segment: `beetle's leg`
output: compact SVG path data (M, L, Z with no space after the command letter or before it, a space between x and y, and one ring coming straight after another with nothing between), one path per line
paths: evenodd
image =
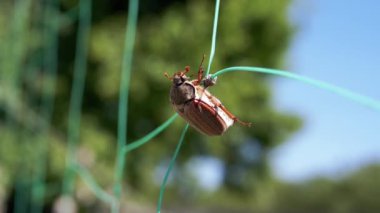
M209 76L205 76L202 80L202 86L203 84L204 88L207 88L216 84L217 78L218 77L214 77L213 79L212 75L207 75Z
M198 74L198 78L192 81L194 82L191 82L195 85L200 85L202 80L204 70L203 67L199 67Z
M244 122L239 119L225 108L223 105L218 106L232 119L236 122L237 122L242 125L245 126L251 127L251 123L249 122Z
M203 77L204 72L203 63L205 58L205 54L204 54L200 65L199 68L198 73L197 84L199 84L203 83L203 87L206 89L210 86L212 86L216 84L217 77L212 78L211 75L210 75Z
M202 67L204 60L206 55L204 53L201 61L200 67Z
M202 67L205 57L205 55L203 55L203 57L199 66L198 75L198 80L197 78L198 82L199 83L200 83L203 77L204 70L203 65Z
M229 117L240 124L244 126L246 126L250 127L251 125L251 123L249 122L244 122L239 119L224 107L220 101L215 97L208 93L205 93L205 94L211 101L214 105L214 107L218 107L224 111ZM217 115L217 110L216 113Z

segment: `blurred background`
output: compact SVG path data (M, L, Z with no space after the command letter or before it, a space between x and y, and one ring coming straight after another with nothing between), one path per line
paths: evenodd
M380 208L380 137L377 133L380 126L380 113L322 90L291 80L260 74L235 72L220 76L217 85L209 89L232 112L242 120L253 122L252 129L235 125L220 137L206 137L190 128L167 186L163 204L164 212L378 212ZM117 145L118 98L128 1L116 0L109 1L93 0L87 12L91 12L91 25L88 38L77 40L78 28L81 18L79 5L87 0L2 0L0 4L0 155L0 212L52 212L62 201L62 186L65 174L69 121L70 98L75 76L74 71L82 59L87 66L83 79L83 100L80 114L73 115L82 120L76 123L78 135L74 161L88 170L96 182L108 193L112 193ZM380 100L378 84L380 65L379 1L307 1L223 0L220 7L216 52L211 73L229 66L256 66L287 70L331 83ZM190 64L194 76L204 53L209 55L215 2L210 0L167 0L163 1L143 0L139 4L139 12L130 86L128 127L128 143L141 138L167 120L174 112L169 102L170 81L163 76L164 72L173 73ZM155 212L161 182L185 123L180 117L174 123L144 146L130 152L125 159L126 167L123 175L122 212ZM80 177L76 176L75 186L68 202L80 212L110 212L110 206L97 198Z

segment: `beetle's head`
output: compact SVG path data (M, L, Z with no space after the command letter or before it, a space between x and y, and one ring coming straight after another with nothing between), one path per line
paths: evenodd
M175 86L179 86L183 84L185 82L189 80L190 78L185 75L181 73L180 74L176 73L177 74L174 74L172 81Z
M165 75L168 79L172 80L173 84L173 85L178 86L182 85L185 82L190 80L190 78L185 75L186 73L190 71L190 67L188 66L186 66L184 71L180 71L175 73L173 76L174 77L169 77L167 73L165 73Z

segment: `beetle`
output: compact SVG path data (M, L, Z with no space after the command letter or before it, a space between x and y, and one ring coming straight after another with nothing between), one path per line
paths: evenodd
M204 55L199 67L197 79L192 80L185 75L190 71L190 67L186 66L184 71L175 72L171 78L166 72L164 75L173 82L170 91L170 101L175 111L183 118L194 128L200 132L209 136L216 136L221 135L236 122L237 122L244 126L251 126L251 123L247 123L240 120L223 106L220 100L211 94L207 89L209 86L213 86L216 82L216 78L212 78L210 75L204 78L203 75L204 70L202 66L204 59Z

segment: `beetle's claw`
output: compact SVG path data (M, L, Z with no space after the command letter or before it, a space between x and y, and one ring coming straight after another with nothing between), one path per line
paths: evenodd
M214 79L210 73L209 75L208 75L202 80L202 84L203 84L206 89L207 87L215 85L217 80L217 77L214 77Z

